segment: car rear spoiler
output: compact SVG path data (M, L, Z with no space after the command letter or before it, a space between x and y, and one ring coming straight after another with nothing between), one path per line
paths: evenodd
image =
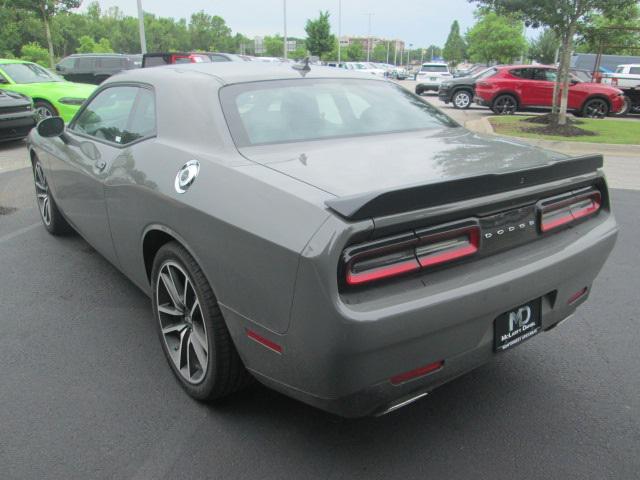
M378 191L338 198L325 201L326 206L341 216L352 221L360 220L430 207L513 190L527 186L537 185L594 172L603 166L603 155L589 155L560 160L548 165L500 173L458 178L438 183L415 185L392 191Z

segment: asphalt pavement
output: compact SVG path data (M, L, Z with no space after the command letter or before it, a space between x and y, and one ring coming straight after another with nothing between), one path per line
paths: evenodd
M166 363L155 331L149 299L78 236L54 238L40 225L29 168L0 170L0 397L0 479L275 479L435 478L450 479L636 479L640 470L640 309L636 287L640 284L640 225L637 219L640 191L613 190L614 209L622 228L618 244L594 285L590 300L567 322L445 386L415 404L380 418L343 420L256 385L213 407L195 402L181 390ZM0 146L0 161L26 165L26 151L21 144Z

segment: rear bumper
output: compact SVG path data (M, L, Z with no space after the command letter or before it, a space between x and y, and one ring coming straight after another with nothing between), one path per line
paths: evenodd
M493 351L494 319L502 313L536 298L542 297L542 330L547 330L572 314L586 296L569 306L568 300L575 292L591 285L614 245L618 228L612 214L603 214L595 227L586 223L540 241L470 263L435 272L417 286L413 279L399 284L383 297L375 293L344 297L329 291L311 252L317 251L313 241L301 261L289 332L277 336L229 310L223 310L230 330L245 364L262 383L307 403L342 416L353 417L377 414L451 380L487 362L496 355ZM397 385L391 383L389 378L438 361L444 361L443 367L425 376ZM246 329L253 329L282 346L282 352L277 354L246 337ZM322 228L316 239L322 244L326 241Z
M483 98L476 95L473 100L474 102L475 103L481 106L490 106L490 102L487 101Z
M420 82L416 85L416 89L420 89L423 91L438 91L440 86L440 81L433 82L429 81L418 81Z

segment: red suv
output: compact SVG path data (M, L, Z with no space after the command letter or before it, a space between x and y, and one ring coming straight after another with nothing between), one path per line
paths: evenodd
M556 68L548 66L532 65L496 66L496 73L475 83L475 102L481 105L488 106L497 114L511 114L518 110L525 109L549 109L552 105L552 95L557 72ZM578 116L584 116L594 118L602 118L611 113L618 113L624 106L624 98L621 90L602 84L582 82L573 76L569 88L568 109Z

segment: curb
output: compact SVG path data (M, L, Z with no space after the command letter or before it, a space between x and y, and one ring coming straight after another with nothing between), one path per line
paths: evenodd
M640 157L640 145L626 145L584 142L579 142L557 141L536 139L505 135L505 137L514 138L520 141L525 142L538 147L571 154L575 153L582 154L598 153L622 156L629 156ZM489 117L483 117L478 120L472 120L465 123L465 127L478 133L497 135L494 130L489 120Z

